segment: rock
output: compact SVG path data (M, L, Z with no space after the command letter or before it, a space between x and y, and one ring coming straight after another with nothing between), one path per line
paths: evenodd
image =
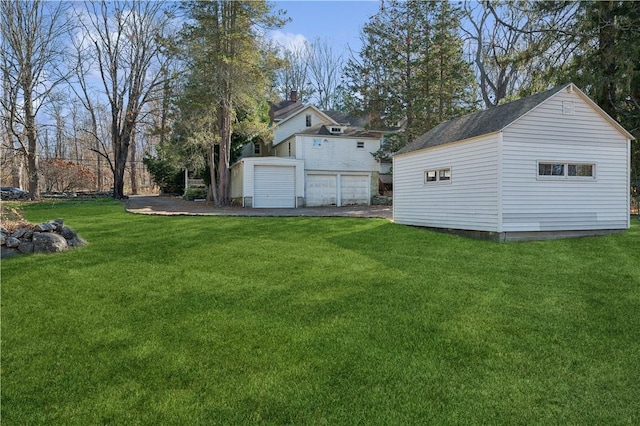
M9 231L5 228L2 226L0 226L0 234L7 235L9 235Z
M1 248L0 246L0 258L3 259L13 257L21 253L17 249L13 248L7 248L6 246L2 246Z
M6 247L11 248L16 248L19 246L20 242L21 241L17 238L13 237L8 237L7 239L6 237L5 243Z
M34 234L33 239L34 249L34 253L48 253L61 252L67 250L68 248L67 240L63 237L61 235L49 232Z
M20 228L14 232L11 236L11 237L20 239L21 238L27 233L28 229L26 228Z
M39 253L52 253L65 251L71 248L87 246L87 242L82 238L72 229L64 225L63 218L41 223L34 226L30 225L18 229L10 235L9 231L4 228L0 228L0 240L2 247L2 258L11 257L18 254Z
M70 240L71 240L77 237L77 233L73 230L67 226L62 226L61 231L60 229L61 234L65 239Z
M18 247L18 251L22 253L29 254L34 252L34 245L32 242L28 241L22 241Z
M42 223L35 225L35 230L42 232L51 232L55 230L56 228L57 227L49 222L46 223Z
M76 236L76 237L72 239L68 239L67 242L68 246L73 248L82 247L86 246L88 243L82 238L78 236Z

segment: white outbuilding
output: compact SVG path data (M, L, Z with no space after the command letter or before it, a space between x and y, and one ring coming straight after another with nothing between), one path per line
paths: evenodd
M622 127L572 83L499 106L444 122L398 151L393 157L394 222L400 224L455 230L465 233L476 234L500 241L558 238L619 232L630 227L630 147L633 136Z

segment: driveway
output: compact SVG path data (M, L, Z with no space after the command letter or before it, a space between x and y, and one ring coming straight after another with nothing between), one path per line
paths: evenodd
M229 207L219 208L214 207L212 203L203 201L186 201L179 197L157 196L131 196L126 203L126 211L138 214L161 215L224 216L267 216L278 217L282 216L331 217L352 217L392 219L392 206L363 206L329 207L289 208L278 208L264 209Z

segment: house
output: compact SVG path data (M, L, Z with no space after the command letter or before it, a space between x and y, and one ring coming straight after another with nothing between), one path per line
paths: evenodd
M364 131L360 122L340 113L322 111L314 106L301 104L293 92L289 100L272 105L271 116L273 123L273 141L245 147L242 158L231 166L231 197L234 204L245 207L264 208L316 206L342 206L358 204L368 205L378 190L379 163L371 154L380 149L382 137L380 132Z
M500 241L553 238L600 234L624 230L630 226L629 207L630 144L633 137L573 84L569 84L506 104L444 122L398 151L393 157L394 185L393 221L400 224L465 231Z

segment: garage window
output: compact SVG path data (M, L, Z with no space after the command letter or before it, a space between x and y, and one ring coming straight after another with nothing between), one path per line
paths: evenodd
M424 171L424 183L427 184L442 182L451 182L451 167L435 169Z
M588 178L595 179L595 164L591 163L549 162L538 162L538 177L544 179L573 179Z
M365 148L365 144L364 141L357 141L356 146L357 149L363 149Z

